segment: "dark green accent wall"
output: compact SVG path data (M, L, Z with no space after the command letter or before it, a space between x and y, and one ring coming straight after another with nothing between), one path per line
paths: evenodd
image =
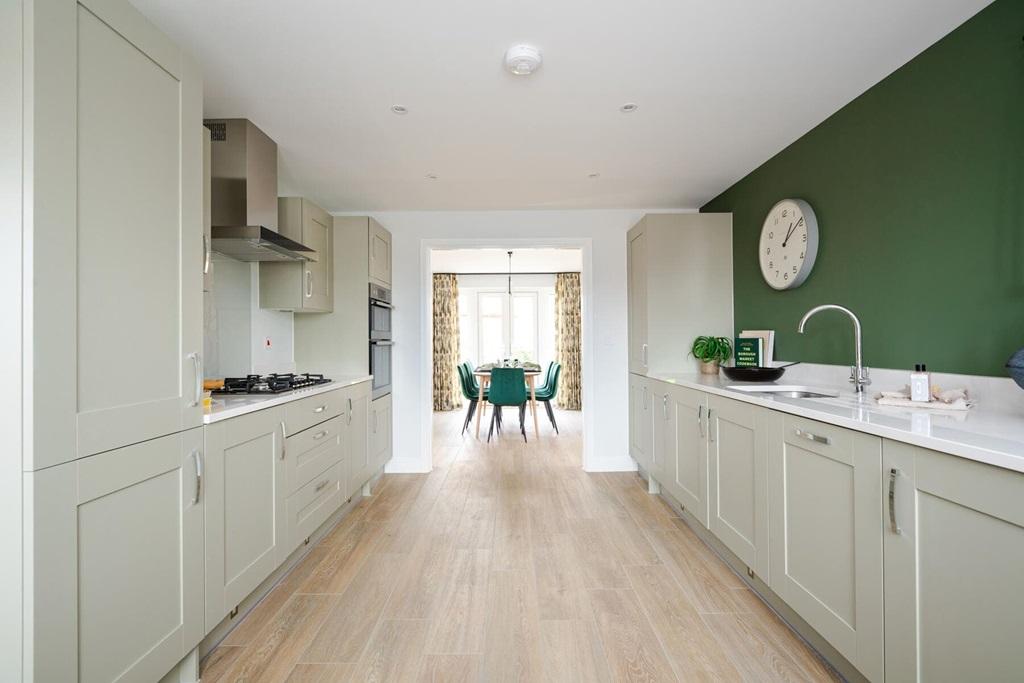
M932 371L1004 376L1003 364L1024 340L1024 0L998 0L702 207L702 211L734 213L735 329L776 329L778 358L849 365L854 357L850 322L836 312L821 313L808 324L806 335L795 333L803 312L822 302L842 304L859 314L864 327L864 362L873 367L911 368L915 362L926 362ZM785 293L772 290L760 276L757 251L762 222L773 203L785 197L804 198L816 210L821 238L816 267L802 287Z

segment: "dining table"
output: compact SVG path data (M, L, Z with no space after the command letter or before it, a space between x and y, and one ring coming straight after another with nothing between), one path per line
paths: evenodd
M480 368L474 371L474 376L478 379L479 389L478 401L476 413L476 438L480 437L481 416L486 402L484 396L491 377L491 369ZM535 379L542 374L542 370L524 369L525 380L529 390L529 398L528 402L533 419L535 431L535 436L539 437L539 424L537 412Z

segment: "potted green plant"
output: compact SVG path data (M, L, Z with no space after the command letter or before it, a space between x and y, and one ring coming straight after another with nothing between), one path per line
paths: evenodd
M720 365L728 361L732 355L732 342L728 337L699 336L694 341L691 348L691 353L700 363L700 373L714 375L718 374Z

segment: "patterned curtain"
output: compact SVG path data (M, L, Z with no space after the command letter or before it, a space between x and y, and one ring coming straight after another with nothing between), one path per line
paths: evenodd
M437 411L450 411L461 407L461 390L456 369L459 359L460 339L459 334L458 293L457 275L448 273L435 273L433 277L433 408Z
M555 294L556 326L556 352L558 361L562 366L556 403L559 408L573 410L581 410L581 301L579 273L558 273L556 277Z

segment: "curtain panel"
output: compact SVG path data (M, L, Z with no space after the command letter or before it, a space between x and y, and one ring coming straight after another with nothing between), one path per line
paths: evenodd
M458 380L457 369L460 343L459 332L458 291L457 275L449 273L434 273L433 278L433 409L437 411L450 411L461 407L461 388Z
M558 273L556 277L555 294L556 326L556 352L558 361L562 366L556 403L559 408L570 410L580 410L582 402L581 385L581 298L579 273Z

